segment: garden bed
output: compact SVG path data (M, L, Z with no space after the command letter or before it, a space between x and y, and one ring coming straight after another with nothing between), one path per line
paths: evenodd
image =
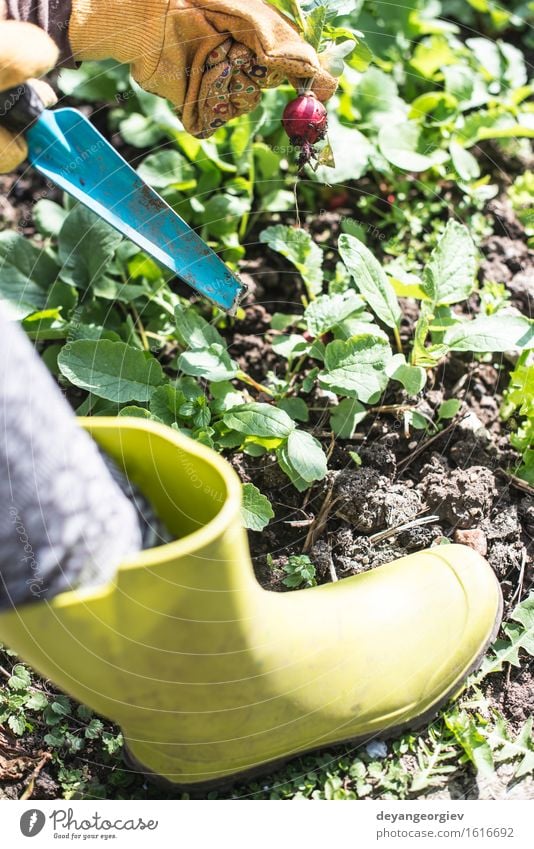
M226 455L245 485L250 546L257 578L265 588L279 593L342 579L432 546L461 541L486 557L502 584L505 629L457 704L447 706L429 726L386 742L374 741L357 749L348 746L296 759L266 778L212 796L239 798L532 798L534 758L531 719L534 610L528 595L533 580L534 476L523 411L515 396L530 386L518 373L529 366L520 344L534 305L534 256L530 207L534 182L527 128L518 123L516 139L505 107L464 107L471 120L452 146L444 129L452 101L440 98L420 120L420 133L441 155L433 160L419 148L408 151L413 170L398 165L399 155L376 117L376 101L382 96L398 122L404 106L444 88L440 70L431 60L432 50L448 48L450 66L472 67L478 86L484 44L464 48L471 26L481 27L491 45L501 36L528 55L530 45L522 27L480 16L460 21L456 35L411 32L412 21L391 22L409 36L411 71L406 74L405 60L378 40L370 45L380 60L345 92L363 130L352 129L357 174L343 152L349 119L346 102L336 105L343 128L331 131L343 176L327 186L325 172L303 174L295 190L295 166L280 154L279 116L289 94L269 94L256 135L244 121L193 153L167 107L134 87L132 96L110 104L109 90L127 91L125 69L68 71L63 90L75 106L89 101L92 120L173 206L237 268L250 289L235 320L221 315L127 244L117 245L101 263L112 270L85 280L77 268L62 276L55 300L63 302L56 316L41 316L36 303L22 323L78 413L138 415L175 426ZM168 798L122 765L120 731L28 672L9 652L1 654L0 673L7 680L0 703L0 796L15 798ZM44 246L58 266L84 228L100 227L61 199L60 193L31 172L1 177L0 229L13 230L40 251ZM162 375L149 401L131 398L126 405L108 394L89 394L63 351L65 339L93 361L102 341L150 352ZM364 384L354 340L365 336L381 364L375 384ZM512 58L499 101L526 86ZM244 418L252 404L259 417L276 410L275 430ZM353 354L358 385L340 369ZM491 343L481 342L480 321L491 324ZM201 344L191 345L185 330L193 328Z

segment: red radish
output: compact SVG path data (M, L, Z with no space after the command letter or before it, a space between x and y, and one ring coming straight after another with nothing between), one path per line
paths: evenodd
M327 128L327 113L324 106L313 93L299 95L295 100L287 104L284 110L282 120L283 126L291 141L296 145L300 145L306 142L313 144L324 138Z
M324 106L312 92L300 95L294 100L287 104L284 110L282 120L283 127L293 144L301 148L299 163L301 167L316 156L312 146L325 137L327 130L327 112Z

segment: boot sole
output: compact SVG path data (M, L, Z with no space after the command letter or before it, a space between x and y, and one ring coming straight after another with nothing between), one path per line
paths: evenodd
M284 757L265 762L257 766L221 778L188 784L175 783L150 770L136 759L125 744L123 750L123 760L126 766L136 772L141 774L154 785L169 791L190 793L195 797L202 798L207 792L229 789L236 784L263 777L281 768L294 759L349 744L358 747L372 740L388 740L408 730L417 731L436 717L444 706L460 691L468 677L479 669L490 645L495 641L501 625L503 613L503 598L500 585L496 579L499 591L499 605L493 628L485 644L464 674L443 696L423 713L406 722L386 728L375 734L367 734L344 739L331 743L296 752Z

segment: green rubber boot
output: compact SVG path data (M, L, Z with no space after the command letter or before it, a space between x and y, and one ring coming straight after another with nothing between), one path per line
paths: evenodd
M271 767L290 756L343 741L363 739L420 723L457 691L466 675L478 664L501 619L500 588L488 563L470 548L452 544L417 553L365 573L320 587L285 593L267 592L257 583L251 565L246 533L240 522L240 482L229 464L214 452L167 427L139 419L95 418L80 421L108 454L113 457L150 500L176 541L141 553L121 565L113 582L96 589L72 591L0 615L0 640L67 693L121 725L131 762L144 771L173 783L203 790Z

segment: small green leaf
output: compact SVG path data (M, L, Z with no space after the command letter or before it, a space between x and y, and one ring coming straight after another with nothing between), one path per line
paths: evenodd
M251 201L249 197L245 197L223 193L213 193L204 206L203 221L210 233L215 236L220 237L227 235L234 235L239 226L239 219L248 212L250 211Z
M292 398L284 398L277 401L277 406L286 412L293 419L297 421L306 422L309 420L309 411L306 402L301 397L296 397Z
M45 251L38 248L26 239L11 230L0 233L0 299L7 301L18 319L45 308L47 297L46 288L52 285L59 272L59 268L54 260Z
M310 488L310 483L300 476L292 464L288 456L287 441L276 450L276 455L279 466L288 477L291 482L299 492L303 492Z
M22 664L18 664L13 667L11 676L8 680L8 686L12 689L19 691L22 690L27 690L31 683L31 678L27 669Z
M120 121L119 128L122 137L126 143L138 148L153 148L167 136L165 130L150 118L137 112L134 112L127 116L124 120Z
M402 315L393 286L379 263L366 246L354 236L344 234L339 237L338 247L341 257L354 280L357 288L379 319L392 328L398 327Z
M325 476L327 472L327 460L320 442L309 433L305 431L295 429L289 435L287 445L287 455L291 464L301 478L308 482L312 482L316 480L322 480Z
M67 216L59 233L58 250L61 263L61 279L65 282L84 290L93 285L100 283L107 276L109 263L122 240L122 236L118 232L85 206L78 204Z
M52 712L58 716L67 716L70 714L72 706L70 702L66 697L60 696L56 696L54 701L50 704L50 708Z
M534 324L525 316L497 313L489 316L480 316L472 320L454 325L445 332L443 341L451 350L477 352L503 352L510 351L516 348L527 349L534 347Z
M134 400L144 402L149 400L155 387L164 382L164 376L160 364L151 356L122 342L81 340L66 344L58 355L58 365L63 375L75 385L101 398L120 403Z
M489 655L485 658L480 670L471 682L477 685L486 675L502 671L504 663L509 663L514 666L520 666L520 651L525 650L529 655L534 656L534 593L530 593L528 597L515 608L510 616L511 622L504 623L503 628L505 638L496 640L491 647Z
M275 515L268 498L260 492L258 488L251 483L246 483L242 485L243 500L241 510L241 518L246 529L257 531L261 531L267 526L269 522Z
M178 368L188 375L204 378L213 382L217 382L230 380L236 376L238 371L237 363L231 359L225 347L221 344L213 343L203 350L195 350L183 352L178 359Z
M300 356L309 350L309 344L303 336L298 334L276 336L273 340L272 345L273 351L279 356L289 359Z
M288 558L288 562L282 568L286 575L282 582L286 586L292 588L296 588L303 585L310 587L316 585L316 568L307 555L292 555Z
M260 241L267 244L271 249L279 253L290 261L297 269L301 275L311 298L321 291L323 279L322 263L323 259L323 253L320 247L313 241L311 236L308 232L301 229L280 224L268 227L260 233Z
M9 727L15 735L20 736L24 733L26 726L24 717L11 714L8 718L7 723Z
M421 392L425 385L427 377L425 369L419 366L407 365L404 355L399 353L393 356L386 365L386 374L391 378L401 383L409 395L414 396Z
M97 739L103 730L104 726L103 722L99 718L93 717L87 725L85 729L84 734L87 739Z
M370 334L353 337L347 341L335 340L327 345L325 353L325 365L326 371L319 374L319 381L322 386L340 394L357 398L365 403L384 389L388 380L384 369L391 356L391 351L387 342L380 337Z
M504 718L498 716L495 730L488 735L488 741L494 752L496 762L511 761L520 761L514 773L514 778L517 779L534 772L534 745L532 734L533 717L530 716L523 725L516 739L512 739Z
M181 344L190 349L195 350L201 350L213 343L223 345L225 342L215 327L204 319L194 308L189 308L185 309L178 305L175 307L175 319L177 335Z
M467 227L452 219L448 223L430 257L423 274L423 289L435 305L449 305L467 299L475 287L475 277L477 269L477 258L476 249Z
M147 155L137 170L140 177L152 187L160 189L172 186L178 190L185 190L193 187L196 183L196 172L191 163L176 150L170 149Z
M119 411L118 415L122 417L134 417L146 419L151 419L152 417L150 411L144 408L134 405L127 405Z
M477 772L483 775L492 775L494 771L494 764L491 749L487 741L478 728L474 720L465 711L459 712L455 711L445 715L444 719L447 727L452 733L467 757L475 767Z
M480 178L480 168L477 161L473 155L462 146L453 140L449 146L452 162L460 178L467 182Z
M456 415L461 407L462 403L459 399L449 399L443 402L442 402L438 409L438 419L440 420L447 419L445 420L452 419Z
M362 310L365 306L365 301L351 289L341 294L327 295L320 295L305 308L304 317L308 330L315 337L321 336L334 328L342 321Z
M339 438L350 439L355 431L356 427L367 416L367 408L357 400L352 398L343 398L333 410L330 416L330 426L332 430Z
M43 235L57 237L67 215L67 210L56 203L47 199L41 199L35 205L33 209L33 218L38 231Z
M215 413L220 413L242 404L244 400L243 393L239 391L229 382L220 381L214 384L210 387L211 394L213 399L211 406Z
M284 410L268 404L256 402L232 408L223 415L223 420L226 425L234 430L248 435L262 437L271 437L285 439L295 428L295 424Z
M378 145L383 156L395 166L406 171L421 172L431 168L436 161L424 152L419 152L421 131L418 125L413 122L400 123L394 122L387 122L381 127L378 137Z
M317 50L321 42L323 29L326 19L326 8L322 5L317 5L305 18L305 23L304 36L307 42L316 50Z
M179 418L179 410L185 399L184 394L170 384L166 384L155 389L150 398L150 413L164 423L170 426L177 422Z
M25 702L25 708L31 710L42 710L48 706L48 700L45 694L39 691L34 691Z
M43 741L49 746L53 748L59 748L63 746L65 741L64 735L60 732L55 733L51 732L44 735Z

